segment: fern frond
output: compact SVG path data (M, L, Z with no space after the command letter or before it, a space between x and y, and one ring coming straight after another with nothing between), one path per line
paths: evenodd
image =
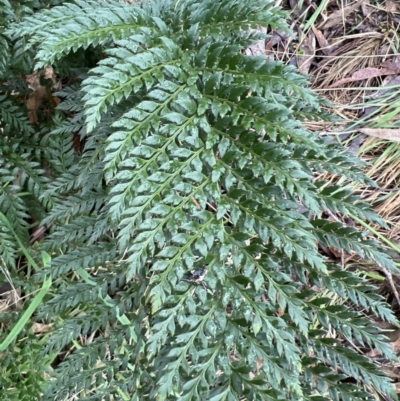
M326 246L331 246L337 249L343 249L350 254L354 251L359 255L364 258L376 261L380 265L394 272L398 272L398 268L388 255L384 251L375 240L362 238L363 237L359 231L351 227L346 227L340 223L327 221L328 220L315 220L312 222L315 229L315 234L319 241Z
M43 10L10 27L9 34L21 40L29 36L31 53L36 52L37 68L58 62L71 72L73 53L90 54L97 48L95 65L88 62L73 78L73 87L58 94L65 99L40 144L49 148L42 153L52 168L53 182L40 189L30 177L23 185L52 208L41 223L52 223L51 232L39 248L52 254L53 261L34 276L39 282L46 274L57 278L52 296L39 315L57 324L42 355L48 355L72 344L75 348L56 368L44 399L58 400L74 397L88 399L178 400L305 399L361 400L374 389L393 395L389 382L368 359L335 343L328 335L331 328L344 338L359 340L392 356L380 333L374 331L358 313L349 311L343 303L353 301L393 322L393 316L361 281L331 267L320 253L317 242L355 253L395 270L395 266L374 241L365 238L361 232L320 218L327 209L377 222L381 221L348 192L314 180L314 171L345 172L352 160L342 149L318 139L304 128L302 121L321 117L321 103L307 87L307 81L290 66L243 54L243 49L261 37L249 30L260 24L282 28L284 15L270 1L206 0L200 4L194 0L157 0L135 4L79 0ZM334 305L314 290L314 286L331 290L344 305ZM344 175L348 181L368 181L357 169ZM79 149L74 148L72 135L79 136ZM303 205L311 212L307 218L300 210ZM19 202L13 214L24 213ZM32 161L29 172L40 168ZM347 378L358 384L346 387ZM13 170L5 175L14 181ZM88 334L94 341L81 341Z
M9 100L5 94L0 94L0 109L1 113L0 126L4 131L4 133L10 135L18 137L23 133L26 135L32 134L33 132L32 126L30 125L25 113L22 112L19 107L14 104L11 100Z
M325 208L333 213L341 213L347 215L354 215L365 221L370 221L378 224L387 229L387 225L383 219L371 210L368 204L361 202L359 197L355 195L349 190L342 187L333 185L326 188L322 188L325 183L321 182L317 184L323 189L319 192L319 196L325 206Z
M12 37L28 36L30 40L30 46L40 43L40 50L36 57L41 60L36 64L35 70L53 63L69 53L81 47L86 48L110 43L110 40L116 41L140 32L141 27L151 22L142 16L140 8L134 3L130 5L115 1L109 1L101 4L95 1L87 1L77 0L73 3L67 3L62 6L41 11L40 16L31 17L26 18L22 24L15 26L7 32ZM102 18L98 18L100 12ZM37 23L38 17L41 22Z

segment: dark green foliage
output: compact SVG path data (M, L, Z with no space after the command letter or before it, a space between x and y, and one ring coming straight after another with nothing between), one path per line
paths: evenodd
M29 286L38 287L46 274L52 274L54 285L37 318L54 324L54 331L48 335L39 355L46 361L53 361L53 368L39 363L35 378L46 368L51 378L35 390L39 400L61 400L73 397L82 400L359 400L373 397L374 391L395 395L390 382L368 358L340 344L342 337L379 349L387 358L393 355L383 336L345 302L350 302L393 323L397 322L389 309L360 276L327 263L318 248L318 243L356 253L389 269L396 268L377 243L353 228L329 221L323 211L354 215L373 222L382 221L348 191L313 180L313 171L334 172L352 181L369 182L361 171L362 164L348 153L308 132L302 122L322 117L321 102L308 88L306 79L289 66L244 55L244 49L263 37L248 30L263 25L286 30L284 16L270 1L246 0L159 0L142 3L77 0L73 2L40 2L8 26L6 46L0 55L0 66L14 65L10 60L35 60L35 69L53 65L57 74L68 82L58 94L63 100L53 118L32 129L8 90L0 97L1 123L13 128L2 135L0 206L25 244L29 243L27 216L30 205L35 205L41 224L51 226L50 233L38 247L52 254L52 264L29 277ZM0 233L0 256L13 269L19 248L5 228ZM25 387L21 379L13 385L4 380L0 392L14 385L20 400ZM207 267L204 283L190 280L193 271ZM82 155L73 143L77 135L83 148ZM17 11L4 0L0 0L11 13ZM5 357L9 362L15 353L10 349ZM322 297L323 290L328 290L334 297ZM337 340L327 335L335 331Z

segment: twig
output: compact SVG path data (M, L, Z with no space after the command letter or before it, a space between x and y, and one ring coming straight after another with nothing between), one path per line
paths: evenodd
M399 306L400 308L400 297L395 285L393 281L392 273L387 269L383 267L381 267L381 269L384 273L390 285L394 295L396 299Z

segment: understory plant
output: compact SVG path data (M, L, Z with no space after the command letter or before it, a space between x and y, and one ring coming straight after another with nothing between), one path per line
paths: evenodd
M366 221L383 222L351 192L314 179L314 172L341 174L348 182L372 183L362 174L362 164L343 149L318 137L304 128L304 122L324 118L323 102L307 88L307 80L291 66L244 54L246 49L264 37L256 31L259 26L287 30L285 15L268 0L213 0L89 1L0 2L4 19L0 36L0 64L3 84L0 94L1 151L0 209L15 230L0 222L0 254L3 267L1 281L6 281L6 276L29 297L51 278L52 284L43 303L15 341L0 356L2 371L0 382L1 399L24 400L238 400L365 400L381 393L396 397L389 379L363 354L345 346L345 340L378 350L388 359L394 356L383 335L364 316L375 315L396 325L390 309L361 276L325 259L318 245L357 254L390 270L397 269L376 241L355 228L329 219L329 214L352 215ZM35 72L51 96L30 110L25 99L32 94L23 78ZM0 339L4 339L23 311L9 312ZM21 242L37 260L34 266L21 256ZM50 66L55 73L57 84L45 79ZM51 256L51 263L40 264L43 253ZM36 331L34 323L48 327L43 333ZM331 299L321 295L326 289L335 295ZM35 236L34 227L41 226L43 235ZM17 360L28 364L21 372Z

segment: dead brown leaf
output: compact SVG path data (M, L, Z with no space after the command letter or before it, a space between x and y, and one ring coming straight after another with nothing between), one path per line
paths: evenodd
M375 10L376 9L367 3L362 3L361 6L362 14L364 18L370 20L370 16L374 13Z
M382 76L400 74L400 68L395 69L391 68L384 68L368 67L357 71L349 78L343 78L335 82L328 87L330 88L334 88L346 83L353 82L376 77Z
M53 325L54 324L48 324L34 323L32 327L32 329L33 333L37 334L40 333L44 333L48 332L52 329Z
M384 68L387 69L394 71L397 73L399 73L400 71L400 62L396 60L392 61L387 61L380 63L380 65L379 66Z
M320 50L327 56L329 56L332 51L331 45L329 43L326 39L323 33L318 29L313 24L312 27L313 32L319 44L320 48L319 50Z
M349 6L338 10L329 15L329 19L320 25L325 29L337 26L337 25L341 25L348 15L350 14L360 6L364 3L368 2L365 0L358 0L357 2L352 5Z
M361 128L356 130L364 134L382 139L396 141L400 142L400 129L382 129L376 128L378 129L370 128Z
M395 1L388 0L384 3L384 7L385 7L387 12L390 12L395 13L397 10L397 6Z
M29 88L33 90L26 102L27 107L29 111L29 118L30 122L34 125L38 124L38 119L37 112L42 105L43 101L47 100L50 104L52 109L53 109L60 103L60 99L53 96L50 89L46 87L41 85L40 81L40 77L38 71L26 76L25 79L29 87ZM57 87L57 82L56 75L52 67L46 67L44 73L44 78L52 81L53 87Z
M266 53L272 61L274 58L272 52L272 48L278 44L286 41L290 38L288 34L285 32L281 30L277 29L278 30L275 30L270 39L267 43L265 47Z
M298 54L298 68L300 72L304 74L308 74L310 69L311 63L315 55L315 48L316 42L315 35L310 31L302 42L300 46L300 50L302 51L302 55Z

